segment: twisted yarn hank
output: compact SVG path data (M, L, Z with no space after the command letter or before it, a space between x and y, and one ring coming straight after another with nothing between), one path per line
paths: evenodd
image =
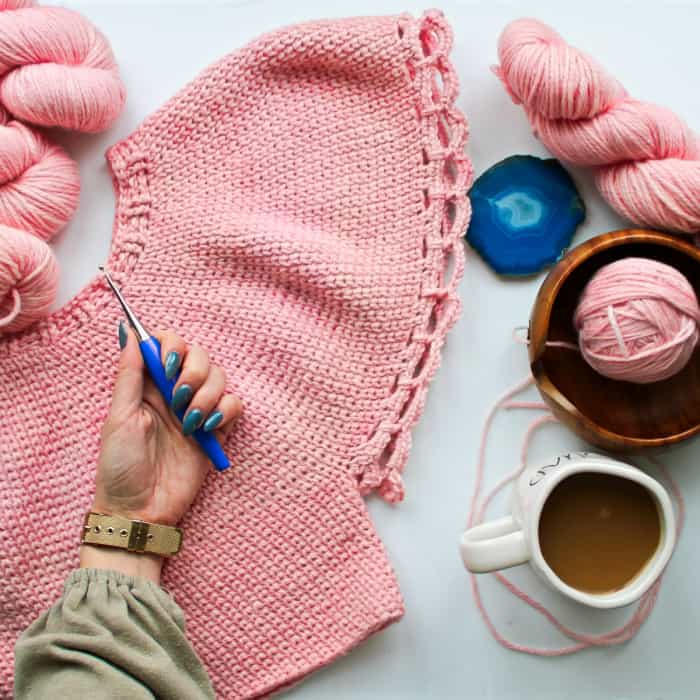
M100 131L111 125L123 107L125 93L110 46L102 34L82 16L67 9L35 7L32 0L0 0L0 268L0 334L19 331L48 314L57 292L58 266L46 242L69 221L78 205L80 186L77 166L62 148L49 142L43 134L17 120L44 127L57 127L88 132ZM17 235L21 231L31 235Z
M577 165L594 167L596 183L602 195L618 213L637 224L684 233L700 232L700 149L696 136L679 117L668 109L631 98L621 84L604 70L595 60L566 43L553 29L535 19L521 19L508 24L497 43L500 65L493 68L515 103L522 104L537 136L556 157Z
M43 240L48 240L67 223L78 205L80 186L77 166L62 148L49 142L43 134L17 121L7 121L0 124L0 223L31 233Z
M110 126L121 112L125 98L125 92L111 48L105 37L86 18L66 8L34 7L32 2L5 2L5 11L0 13L0 101L11 114L26 122L46 127L58 127L83 132L99 132Z
M46 315L55 297L58 284L58 266L50 248L41 240L33 236L29 236L21 231L0 225L0 239L4 243L0 248L0 289L11 289L10 293L0 309L0 333L17 331L23 327L25 319L30 318L38 319Z
M651 383L671 377L685 367L696 348L700 335L700 308L694 289L683 274L671 266L652 259L631 257L622 259L602 267L586 285L574 315L574 324L579 334L579 348L584 358L596 371L609 378L639 383Z
M7 116L0 113L0 269L0 334L19 331L47 315L55 299L58 286L58 266L53 253L46 242L70 220L78 204L80 185L77 166L63 149L49 142L40 132L16 121L7 121Z

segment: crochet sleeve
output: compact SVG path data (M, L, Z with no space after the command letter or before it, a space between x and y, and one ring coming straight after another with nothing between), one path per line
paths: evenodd
M186 638L183 612L166 592L146 580L106 570L80 569L72 572L66 580L62 598L27 629L17 641L15 660L15 699L20 700L58 698L129 698L133 700L164 698L214 698L214 692L202 664Z

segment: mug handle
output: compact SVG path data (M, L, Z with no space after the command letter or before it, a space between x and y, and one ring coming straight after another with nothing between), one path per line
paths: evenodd
M500 519L482 524L465 531L461 539L460 550L465 567L471 572L480 573L494 571L522 564L530 560L531 556L523 531L511 516L507 516Z

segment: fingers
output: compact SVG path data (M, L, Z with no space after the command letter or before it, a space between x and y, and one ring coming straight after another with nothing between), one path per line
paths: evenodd
M212 365L208 378L193 398L183 421L183 433L188 436L200 427L206 432L216 431L220 434L226 435L242 413L242 402L236 395L224 393L226 384L226 377L222 369Z
M205 421L210 419L210 415L220 400L225 389L226 379L224 372L218 366L211 366L205 380L193 396L183 420L183 434L189 435L202 426Z
M111 412L126 415L131 411L139 408L143 399L144 381L143 361L136 337L133 332L123 320L119 326L119 343L121 347L121 354L118 368L118 372L113 392Z
M224 394L221 398L215 410L209 416L202 426L205 431L216 430L218 434L227 435L233 427L238 419L242 415L243 406L240 398L232 394Z
M194 343L188 350L183 362L181 372L173 391L171 407L176 413L184 409L190 404L194 395L203 385L209 374L210 366L208 354L204 349Z
M178 374L170 407L177 412L183 411L182 430L185 435L191 435L200 427L208 431L215 431L220 435L225 435L242 412L242 404L239 398L231 394L226 394L226 375L221 368L211 363L208 354L201 346L194 344L188 347L186 342L173 331L160 331L155 334L161 345L161 358L167 375L172 379Z
M177 334L174 331L169 330L165 331L160 331L155 334L161 345L161 359L168 379L173 379L181 367L184 358L187 352L187 346L184 340Z

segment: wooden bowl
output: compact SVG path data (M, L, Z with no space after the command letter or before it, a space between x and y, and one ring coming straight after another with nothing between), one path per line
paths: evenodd
M587 282L600 267L621 258L632 256L652 258L673 266L685 275L700 299L700 250L681 238L649 230L629 229L602 234L572 249L550 272L539 291L531 316L529 332L529 353L532 372L542 396L557 418L592 444L614 451L630 451L676 443L700 432L700 350L696 350L687 366L678 374L664 381L643 385L609 379L594 371L577 351L546 346L547 341L578 342L572 319L580 296Z

